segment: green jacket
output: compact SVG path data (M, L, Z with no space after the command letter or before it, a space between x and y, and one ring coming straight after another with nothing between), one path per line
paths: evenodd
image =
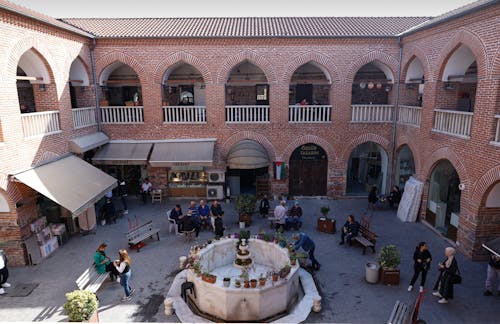
M109 261L105 263L102 263L106 257L105 253L104 252L96 251L94 257L94 262L97 272L100 274L106 273L106 265L111 262Z

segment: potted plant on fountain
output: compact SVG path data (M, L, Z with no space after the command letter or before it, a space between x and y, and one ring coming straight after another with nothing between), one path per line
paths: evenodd
M332 234L336 232L336 224L335 219L328 217L328 214L330 210L330 208L326 206L322 206L320 209L320 213L323 215L317 219L317 229L318 231Z
M259 286L265 286L266 281L266 277L261 273L259 279Z
M277 282L279 278L279 273L275 271L272 273L272 280L273 282Z
M235 282L235 286L236 288L240 288L241 286L241 281L238 279L236 279Z
M400 263L400 253L395 245L387 245L382 248L377 256L377 260L380 265L380 279L382 284L391 285L399 285L400 279L400 270L397 268Z
M235 208L238 213L239 217L239 222L244 222L246 226L250 226L251 222L251 216L255 211L256 203L256 199L255 195L247 194L243 194L235 197Z
M256 288L257 286L257 281L258 283L257 279L251 279L250 282L250 284L252 288Z
M289 264L287 264L282 268L280 269L279 273L281 278L284 278L290 273L291 267Z
M242 278L244 284L244 288L249 288L250 286L249 276L246 272L241 275L241 279Z
M232 280L228 277L224 277L223 280L223 286L226 287L226 288L230 286L230 280Z
M98 299L94 293L86 290L76 290L65 295L67 300L64 306L64 308L68 316L70 321L77 322L99 322L98 313Z

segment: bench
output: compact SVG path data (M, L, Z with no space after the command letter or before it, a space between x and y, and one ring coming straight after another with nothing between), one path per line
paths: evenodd
M360 225L359 232L358 236L352 238L352 241L354 241L360 244L363 248L363 254L365 254L366 250L368 247L372 249L373 253L375 253L375 246L377 238L376 234L372 232L364 226Z
M417 322L420 303L423 297L423 293L419 293L416 301L412 305L408 305L398 300L396 302L394 306L389 319L387 323L390 324L412 324Z
M139 252L141 248L145 245L143 241L148 238L152 238L156 234L158 240L160 240L159 233L160 229L153 226L152 220L147 222L130 230L126 235L130 248L135 249Z
M84 271L82 275L76 280L77 287L81 290L87 290L92 292L95 294L100 287L109 275L108 273L99 274L96 269L93 262L92 265Z

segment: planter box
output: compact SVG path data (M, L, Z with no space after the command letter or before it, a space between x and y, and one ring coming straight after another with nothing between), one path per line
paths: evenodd
M400 270L398 269L390 269L380 268L380 280L382 284L389 285L399 285L400 281Z
M317 229L318 231L327 233L334 234L336 231L336 224L335 220L323 218L322 217L317 219Z
M244 215L240 215L239 218L239 222L245 222L245 224L247 227L250 226L251 222L251 216L246 214Z

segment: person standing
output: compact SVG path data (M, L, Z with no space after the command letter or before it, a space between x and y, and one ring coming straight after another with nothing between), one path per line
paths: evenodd
M267 217L269 212L270 206L269 201L266 194L264 194L260 202L259 207L259 213L262 218Z
M493 290L495 279L497 282L497 295L500 296L500 257L496 255L492 254L489 261L487 268L487 278L485 283L486 289L484 293L484 296L490 296L493 294Z
M119 260L113 262L116 269L119 274L120 279L120 283L124 289L126 295L120 301L130 301L135 291L135 289L130 288L131 266L131 261L127 251L125 250L119 250Z
M275 223L275 227L277 231L281 229L281 231L285 231L286 215L286 201L282 200L279 205L275 207L274 212Z
M315 243L314 242L309 236L302 232L301 233L294 236L294 240L296 241L294 245L294 247L296 251L301 248L308 252L310 260L311 260L313 269L317 271L319 271L321 266L314 256L315 247Z
M109 258L109 257L106 256L105 249L107 245L106 243L101 243L96 251L94 255L94 263L96 270L99 274L103 274L109 271L111 280L113 281L117 279L119 274L116 270Z
M356 221L353 215L349 215L346 222L343 227L342 230L341 236L341 240L338 245L342 245L347 241L351 246L352 242L351 241L353 237L357 236L359 231L360 224Z
M216 230L215 223L217 217L222 217L224 213L222 210L222 208L218 201L219 200L214 200L214 201L210 209L211 223L212 227L214 231Z
M9 273L7 265L8 261L6 256L3 250L0 250L0 295L5 294L5 292L4 288L8 288L12 286L7 282L8 276L9 278Z
M143 182L141 186L141 192L143 203L146 204L148 195L149 195L152 189L152 185L148 178L146 177Z
M123 212L124 215L127 215L128 213L127 197L128 195L126 184L124 180L122 179L119 183L118 189L118 193L121 199L124 211Z
M453 290L453 278L459 271L457 262L455 256L456 250L452 247L445 248L445 253L446 259L442 262L438 264L440 273L435 285L433 295L440 298L438 302L442 304L448 303L448 299L453 299L454 295Z
M419 291L423 292L426 280L428 270L429 270L432 258L431 254L428 250L425 242L420 242L416 248L413 255L414 265L414 274L410 282L408 289L408 291L412 291L414 285L420 273L422 273L420 286Z
M376 205L379 199L378 196L378 190L376 186L373 186L369 193L368 199L369 207L370 208L375 209L376 207Z

